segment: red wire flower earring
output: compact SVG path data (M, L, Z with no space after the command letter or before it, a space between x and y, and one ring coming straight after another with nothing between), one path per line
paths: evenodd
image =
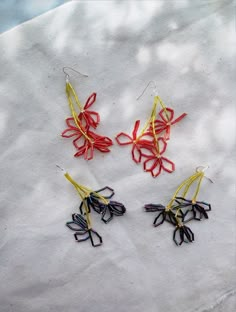
M174 171L175 167L174 163L164 156L167 146L167 142L170 138L170 132L171 126L175 124L185 117L188 114L184 113L174 120L174 110L166 107L159 96L155 94L151 115L140 132L138 133L140 124L140 120L136 120L133 131L131 135L121 132L116 136L116 140L119 145L132 145L132 149L131 151L133 160L137 163L143 162L143 166L144 170L151 173L153 177L157 177L161 172L163 170L170 173ZM155 82L150 81L142 93L137 99L138 100L143 94L150 84ZM160 104L161 110L157 113L157 109Z
M69 80L69 76L65 69L69 69L85 77L89 77L86 75L84 75L77 71L69 67L64 67L63 70L66 76L66 93L70 110L72 116L66 119L67 128L62 133L62 137L69 138L74 138L73 144L77 151L74 155L76 157L82 156L87 160L91 160L94 156L94 149L104 153L110 152L110 146L114 144L109 137L99 135L90 129L96 129L100 121L100 117L98 113L94 111L90 110L90 108L96 100L96 93L92 93L88 98L84 106L82 106L74 89L72 85ZM77 106L79 112L76 112L75 106Z

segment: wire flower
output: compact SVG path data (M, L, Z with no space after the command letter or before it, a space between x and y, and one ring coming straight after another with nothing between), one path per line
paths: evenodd
M102 245L102 238L97 232L90 228L88 226L87 222L83 216L79 214L72 214L72 221L67 222L66 225L69 228L74 231L76 231L74 234L75 239L77 242L81 242L86 241L89 239L93 247L96 247Z
M174 120L174 110L171 108L165 107L167 108L163 108L159 113L159 115L161 119L156 119L154 123L154 126L156 134L160 134L160 133L164 132L164 138L166 141L170 139L170 130L171 126L175 124L185 117L188 114L184 113ZM152 130L152 125L151 128Z
M193 242L194 240L194 234L189 227L188 227L184 225L177 225L176 228L173 233L173 239L176 245L182 245L183 242L187 243L189 242ZM177 238L176 236L178 233L179 237Z
M175 200L178 203L181 208L189 208L190 206L190 209L187 209L185 213L184 214L184 218L185 222L187 222L193 219L201 221L203 217L208 220L208 216L207 211L211 211L211 205L205 202L201 201L199 201L189 200L182 197L176 197ZM189 219L186 220L185 218L185 217L190 214L190 215Z
M108 186L106 186L96 191L91 191L88 197L87 195L81 203L79 209L80 209L80 213L83 214L85 213L84 209L85 201L88 208L88 210L90 213L92 209L99 214L102 213L104 203L108 201L106 200L109 199L113 197L115 193L113 189ZM104 190L106 193L107 194L103 194Z
M91 192L90 195L85 198L81 203L79 208L81 213L81 214L85 214L84 208L84 204L86 204L89 209L89 213L92 209L96 212L102 215L101 220L105 223L107 223L113 219L113 216L121 216L126 212L126 208L123 204L116 201L108 201L108 199L112 198L114 194L114 190L107 186L97 191ZM105 196L100 196L99 193L103 191L108 191L106 190L110 191L110 194Z
M167 144L166 142L170 136L170 126L176 123L186 116L185 113L178 117L179 118L174 119L174 111L170 108L166 108L159 96L154 96L153 107L149 118L146 122L143 128L138 135L138 131L140 124L140 120L136 121L131 135L121 132L116 136L116 140L119 145L132 145L132 149L131 151L133 160L137 163L143 162L144 171L150 172L153 177L157 177L161 173L162 169L167 172L172 173L175 169L174 163L167 158L162 155L165 152ZM159 119L157 117L157 107L160 103L162 110L158 113ZM162 143L163 148L159 148L159 143ZM159 136L161 133L161 137Z
M190 228L185 224L192 220L202 220L203 218L208 219L207 211L211 211L211 205L205 202L196 200L199 193L202 181L204 177L204 173L207 167L202 170L199 170L200 166L196 168L196 172L192 175L183 181L177 188L175 192L170 200L166 206L159 204L146 204L144 207L147 212L159 212L152 223L156 227L162 225L166 221L172 224L175 228L173 235L173 239L176 245L182 245L183 242L194 242L194 234ZM197 182L193 196L191 200L185 198L189 191L193 183ZM181 190L183 196L178 196Z
M132 132L132 136L129 135L123 132L119 133L116 137L116 140L119 145L128 145L132 144L132 152L131 150L133 160L137 163L141 163L142 154L142 150L148 148L150 148L153 144L153 137L151 132L146 132L138 136L138 131L140 124L140 119L135 122L134 128Z
M113 145L113 143L111 139L107 137L98 135L91 131L87 131L87 134L88 138L86 137L84 138L83 143L79 145L77 139L74 144L74 145L77 149L77 151L74 155L74 157L79 157L83 155L84 155L84 159L89 160L93 159L94 154L94 150L98 150L101 152L105 153L110 152L110 151L109 147Z
M93 158L95 149L99 150L101 152L105 153L110 152L110 151L109 147L113 145L113 143L111 139L107 137L103 136L101 136L89 130L88 131L88 127L84 128L83 129L82 124L79 128L75 123L74 118L71 117L66 119L66 123L68 127L67 129L62 132L62 137L68 138L75 137L74 141L73 139L73 144L77 151L73 156L78 157L84 155L84 159L89 160Z
M88 110L93 104L96 100L96 93L92 93L87 100L86 103L78 116L78 118L81 122L81 123L85 128L90 127L96 129L100 121L100 117L98 113L97 112Z
M122 216L126 211L126 210L125 206L121 203L114 201L110 201L106 206L105 204L102 210L102 216L101 220L105 223L107 223L113 219L113 216Z
M157 177L161 172L163 170L170 173L174 171L175 169L175 165L172 161L161 155L165 152L167 145L166 141L162 138L161 137L157 139L159 147L159 150L155 147L149 150L149 153L145 154L144 152L143 154L146 158L146 159L143 164L144 170L151 173L153 177ZM162 142L162 148L161 146L160 142L161 144Z
M176 225L176 220L175 215L173 211L160 204L146 204L144 207L147 213L148 212L159 212L157 216L155 218L153 224L155 227L159 226L164 223L165 220L173 225ZM174 208L173 209L174 211Z
M68 127L68 128L63 131L62 133L62 137L68 138L75 137L74 141L73 139L73 144L76 148L76 143L83 135L81 131L76 125L73 117L70 117L65 120Z
M179 117L174 120L174 110L170 108L163 108L159 113L160 119L156 119L154 122L155 133L158 134L162 134L160 133L164 132L164 138L165 140L169 140L170 138L170 132L171 126L183 119L187 114L185 113L181 114ZM151 130L152 130L152 125L150 126Z
M74 155L76 157L84 156L84 159L89 160L93 158L95 149L101 152L105 153L110 152L109 147L114 144L111 139L105 136L98 135L89 129L94 128L95 130L98 124L99 124L100 118L99 114L96 112L88 110L93 104L96 100L96 93L92 93L87 100L83 108L80 102L75 91L69 81L67 74L66 87L66 93L70 110L72 117L66 118L66 123L68 128L62 132L62 137L69 138L74 137L73 144L77 151ZM77 106L80 112L78 115L76 111L75 106Z

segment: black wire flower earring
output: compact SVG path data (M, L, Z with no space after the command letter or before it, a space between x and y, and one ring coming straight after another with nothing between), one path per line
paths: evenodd
M64 175L68 181L72 183L80 197L81 198L81 202L79 207L80 213L76 213L72 214L72 221L67 222L66 225L71 230L75 231L74 236L76 241L79 242L90 240L93 247L96 247L102 245L103 241L101 236L92 228L91 215L91 209L102 215L101 219L104 223L108 223L112 220L114 216L122 216L126 211L125 206L121 203L111 200L115 193L113 189L107 186L95 191L77 183L67 172L64 172ZM63 169L58 166L57 167L64 171Z
M175 227L173 234L173 240L177 246L182 245L183 242L187 243L189 242L193 242L195 238L194 234L190 228L185 224L193 220L199 221L203 219L208 219L208 212L211 211L211 205L204 201L197 201L198 196L203 178L205 175L205 171L208 167L199 166L194 174L182 182L179 186L169 202L166 206L159 204L146 204L144 207L147 212L158 212L158 213L154 220L153 224L156 228L166 221ZM193 197L190 199L185 198L189 192L190 188L194 182L198 182L197 183ZM180 191L184 191L180 197L179 195ZM211 182L213 181L208 178Z

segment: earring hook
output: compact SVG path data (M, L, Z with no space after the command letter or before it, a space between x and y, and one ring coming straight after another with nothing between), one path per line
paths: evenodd
M196 167L196 172L201 172L205 173L205 172L209 167L209 165L205 166L199 165L201 166ZM204 177L210 181L212 183L214 183L210 178L204 175ZM201 168L203 169L200 169Z
M81 76L88 77L88 75L82 73L70 67L63 67L63 69L62 69L66 77L66 82L69 82L69 77L70 77L68 73L67 73L65 69L68 69L73 71L81 75Z
M61 170L61 171L65 173L66 172L65 169L56 164L56 167Z
M157 93L157 86L155 81L153 80L151 80L144 89L142 93L138 96L136 100L139 100L143 95L151 83L155 84L154 85L154 89L153 90L156 95Z
M200 171L204 172L209 168L208 164L207 166L199 165L201 166L196 167L196 172L200 172ZM199 169L202 168L201 170Z

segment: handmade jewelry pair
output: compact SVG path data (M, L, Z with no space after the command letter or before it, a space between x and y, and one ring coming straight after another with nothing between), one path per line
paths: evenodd
M170 136L171 126L183 119L186 115L186 113L181 114L178 118L174 119L174 110L165 106L160 97L155 94L152 109L150 116L141 131L139 131L140 124L140 120L136 120L132 135L122 132L116 136L116 140L119 145L132 145L131 154L135 163L142 163L145 171L150 172L153 177L158 177L163 170L170 173L175 170L175 166L173 162L164 156ZM194 242L194 235L190 228L184 225L192 220L200 220L204 218L209 218L207 212L211 210L211 205L205 202L196 200L199 192L202 180L204 176L204 171L198 168L196 173L185 180L179 186L169 202L166 206L159 204L146 204L144 209L148 212L159 212L154 220L153 225L158 226L162 224L166 221L174 226L173 239L176 245L180 245L184 242ZM96 100L96 93L92 93L87 100L84 106L82 106L74 89L69 80L69 75L63 70L66 75L66 93L72 117L66 118L67 129L62 132L62 136L66 138L73 138L73 144L77 151L74 155L76 157L82 156L87 160L91 160L94 156L94 149L104 153L110 152L110 148L113 144L112 140L108 137L99 135L94 132L100 121L100 117L98 113L89 109ZM80 214L76 213L72 214L72 221L65 223L71 230L75 231L74 236L76 241L79 242L90 240L93 247L102 245L102 237L92 228L91 215L92 210L102 215L101 220L105 223L110 222L114 216L122 216L126 211L124 205L118 202L110 200L114 194L114 190L107 186L101 189L94 191L78 183L72 179L70 175L66 171L65 177L72 183L80 197L81 201L79 208ZM193 183L198 183L192 199L185 199ZM80 112L76 112L76 105ZM147 86L143 92L147 89L152 80ZM73 68L66 67L76 72ZM181 196L179 191L183 191Z
M116 136L116 140L119 145L132 145L131 151L133 160L137 163L143 162L143 166L144 170L151 173L153 177L157 177L163 170L170 173L174 171L175 167L174 163L164 156L167 146L167 142L170 138L170 132L171 126L183 119L188 114L184 113L174 120L174 110L165 106L160 97L156 95L154 98L153 107L150 116L141 131L139 131L140 124L140 120L136 120L132 135L121 132ZM109 137L99 135L90 129L96 129L100 121L100 117L98 113L90 110L96 99L96 93L92 93L89 97L84 106L82 106L74 89L69 80L69 75L64 71L66 75L66 93L72 117L66 118L67 129L62 132L62 136L66 138L73 138L73 144L77 151L73 156L78 157L83 155L85 160L91 160L94 156L94 149L104 153L110 152L110 148L113 143ZM158 113L158 105L162 107ZM80 112L76 112L76 105Z

